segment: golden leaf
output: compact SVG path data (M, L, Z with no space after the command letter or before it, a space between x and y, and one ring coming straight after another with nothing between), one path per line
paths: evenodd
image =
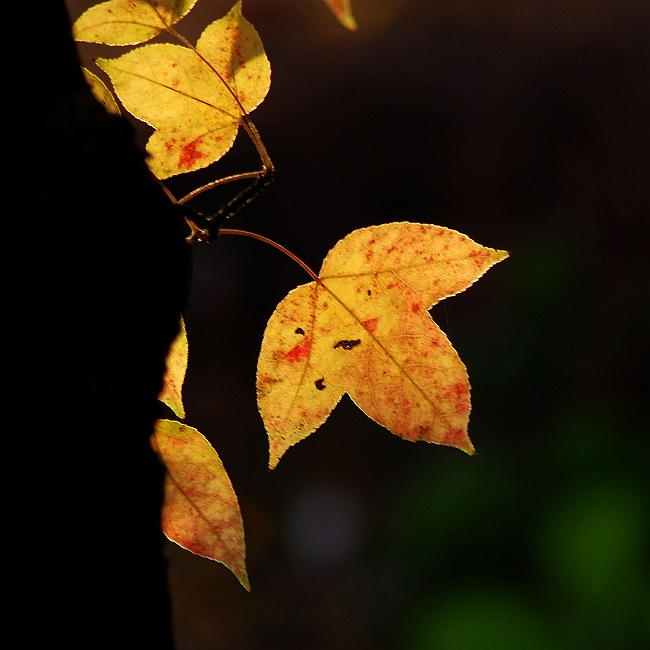
M104 107L108 112L119 116L121 112L111 92L102 81L101 79L82 66L82 72L86 81L89 85L93 95Z
M166 358L166 370L163 380L163 389L157 398L169 407L175 414L178 418L185 419L185 413L182 398L182 390L188 363L188 343L185 325L181 316L179 333L172 343Z
M176 23L190 11L197 0L110 0L91 7L76 20L72 28L74 40L111 45L132 45L144 42L156 36Z
M231 570L246 589L250 590L245 563L245 548L243 522L237 498L222 462L206 438L193 428L175 421L158 420L152 438L152 445L164 464L167 472L164 485L164 503L162 513L162 530L170 540L196 554L222 563Z
M345 392L368 416L400 437L457 447L471 454L475 450L466 433L470 409L469 382L465 367L446 336L433 321L427 311L439 300L465 290L494 264L506 258L508 253L480 246L466 236L443 227L409 223L393 223L356 230L337 243L324 260L318 281L294 289L278 306L267 325L258 362L257 377L258 405L269 437L271 469L275 466L287 449L312 433L324 422Z
M145 147L150 155L148 163L151 170L160 179L203 168L221 158L232 146L243 116L256 108L266 96L270 86L270 66L258 34L250 23L241 15L241 2L237 2L227 15L208 26L199 39L195 51L173 44L154 44L143 46L116 59L96 59L97 65L109 75L119 98L129 112L156 129Z

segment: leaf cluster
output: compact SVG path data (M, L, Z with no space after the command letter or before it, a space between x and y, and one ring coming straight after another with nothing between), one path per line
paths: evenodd
M292 290L271 315L264 336L257 366L257 403L269 438L270 468L274 468L288 448L307 437L324 422L344 394L348 394L364 413L399 437L456 447L470 454L475 451L467 433L470 408L470 387L466 368L447 338L427 312L438 301L463 291L508 253L481 246L456 231L428 224L394 223L356 230L337 243L325 259L318 275L282 246L254 233L223 228L196 213L187 213L191 244L220 234L250 236L276 247L303 267L313 281ZM194 7L196 0L110 0L90 8L72 26L76 40L115 45L139 45L116 59L97 58L96 64L108 75L122 107L155 129L146 146L150 170L173 202L182 205L212 188L236 180L252 180L252 185L227 205L231 215L272 178L274 167L249 114L261 103L270 89L271 69L258 32L243 16L241 0L223 17L208 25L194 46L176 30L176 24ZM166 468L162 530L173 541L195 553L224 563L248 590L243 523L237 498L222 462L205 437L195 429L175 420L159 420L150 442ZM261 161L261 169L216 180L177 200L162 181L172 176L201 169L218 160L231 148L241 126L255 145ZM168 354L164 386L159 399L183 420L182 388L188 361L188 337L181 319L181 329ZM94 94L110 112L121 112L112 94L94 74L85 72ZM356 28L347 0L325 0L346 28ZM140 45L164 32L174 37L178 44L160 43Z

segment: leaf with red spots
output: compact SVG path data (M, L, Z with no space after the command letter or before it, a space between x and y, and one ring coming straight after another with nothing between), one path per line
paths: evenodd
M231 570L246 589L250 590L245 563L245 548L243 522L237 498L227 474L219 457L205 437L193 428L178 422L167 420L158 420L151 440L153 447L166 468L164 487L164 503L162 513L162 529L167 537L179 545L196 554L222 563Z
M442 299L465 290L492 266L509 254L482 246L456 231L437 226L408 223L393 223L356 230L337 243L325 258L318 280L292 290L276 309L267 325L258 362L257 377L258 404L270 441L270 467L274 468L286 450L318 429L345 393L371 418L398 436L414 441L419 440L456 447L472 454L474 450L467 433L470 405L470 388L466 368L447 338L426 311Z
M328 6L341 24L351 31L356 31L357 25L352 13L350 0L323 0Z
M91 7L76 20L72 29L75 40L110 45L133 45L147 41L171 27L191 10L197 0L110 0Z
M169 407L178 418L185 419L185 413L182 398L182 388L184 381L188 363L188 341L184 321L181 317L179 333L172 343L169 350L166 360L166 370L163 380L163 389L157 398Z
M270 87L270 66L257 31L241 14L241 2L237 2L226 16L210 24L198 40L196 50L173 44L151 44L140 47L116 59L97 59L96 64L109 75L119 99L127 110L156 129L146 145L150 170L160 179L203 168L221 158L232 146L243 118L262 102Z

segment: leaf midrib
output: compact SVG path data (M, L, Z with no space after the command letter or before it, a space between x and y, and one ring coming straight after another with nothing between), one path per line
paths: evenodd
M383 351L393 364L397 367L399 372L405 376L437 414L449 427L451 424L444 414L442 414L436 405L425 393L416 382L404 369L402 365L398 363L396 359L374 334L374 333L367 329L363 323L356 315L346 304L343 300L338 297L322 280L318 284L324 288L353 318L361 328L365 330L378 347ZM357 277L356 275L342 277Z
M151 78L134 72L130 70L121 69L117 66L114 67L124 74L128 74L174 92L185 97L207 106L222 113L232 119L233 123L238 123L242 116L231 114L222 108L188 93ZM153 127L159 130L165 130L158 127Z

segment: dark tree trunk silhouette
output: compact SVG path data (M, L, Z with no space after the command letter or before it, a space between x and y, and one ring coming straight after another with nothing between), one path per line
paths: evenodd
M20 78L11 106L12 119L6 125L10 142L18 133L17 158L10 156L10 206L5 227L8 255L14 269L8 276L10 304L7 357L15 360L7 374L13 390L7 402L10 426L5 430L5 466L11 488L5 537L11 548L7 583L9 637L36 647L49 647L60 641L65 648L128 647L164 649L173 647L160 522L162 469L148 442L158 411L158 400L167 349L178 330L179 314L186 298L189 273L181 216L147 172L143 154L136 149L131 128L123 119L108 115L92 97L82 77L63 0L47 0L22 11L30 14L22 45L32 56L18 52L13 64Z

